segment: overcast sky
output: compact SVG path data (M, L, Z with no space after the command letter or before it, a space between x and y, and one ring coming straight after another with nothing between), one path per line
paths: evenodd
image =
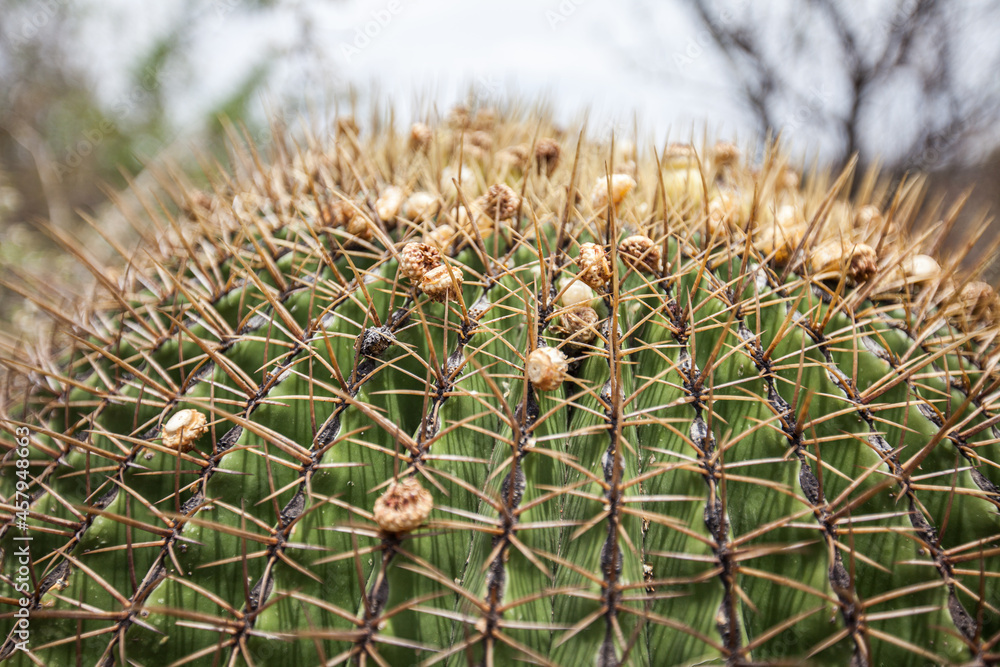
M589 109L592 128L631 133L635 116L644 137L685 139L706 129L711 136L752 140L758 129L741 101L727 62L713 50L706 32L680 0L626 2L611 0L358 0L282 0L271 9L247 12L241 0L159 0L153 3L130 0L89 0L93 11L80 32L102 96L110 105L128 96L128 73L121 65L132 62L157 36L178 25L187 42L188 70L168 73L170 116L179 128L189 127L233 91L254 68L266 63L272 72L268 89L275 99L305 100L328 109L353 85L363 101L390 101L404 120L422 114L433 104L443 111L472 92L479 99L547 99L565 120ZM835 75L838 63L789 62L787 67L808 82L809 103L829 107L843 98ZM837 138L816 131L791 107L781 128L794 151L806 157L828 155ZM914 124L905 104L875 115L870 137L877 146ZM807 19L794 2L753 3L749 0L728 0L732 7L775 16L767 25ZM847 0L852 20L871 26L875 40L880 24L876 7L886 3ZM968 22L969 39L995 49L997 27ZM993 0L971 0L960 5L974 14L973 5L990 5ZM964 73L973 71L977 46ZM178 23L193 10L198 20ZM781 33L766 38L779 44Z

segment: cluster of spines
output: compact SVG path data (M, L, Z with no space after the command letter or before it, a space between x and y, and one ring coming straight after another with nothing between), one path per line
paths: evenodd
M578 145L568 191L572 197L554 205L536 195L530 173L559 196L549 181L558 167L558 142L517 144L497 152L494 171L486 135L497 138L511 127L472 130L467 124L479 121L453 116L452 130L436 132L415 126L410 138L417 155L408 166L433 170L434 159L458 160L441 192L425 192L413 221L400 216L409 201L383 183L408 185L413 180L441 182L399 166L400 172L381 173L351 122L338 125L339 139L331 151L301 150L268 170L260 167L255 154L248 163L246 183L221 183L215 197L197 198L188 206L196 225L169 220L177 232L173 248L123 293L101 272L115 307L93 313L93 325L72 322L78 341L65 372L47 363L17 362L12 353L7 365L51 377L50 387L35 389L23 403L33 409L13 423L62 426L40 430L39 451L45 462L37 476L36 506L54 496L61 464L72 451L107 458L113 463L85 474L89 509L62 503L77 522L37 511L33 517L72 539L40 565L48 568L32 603L41 608L43 599L72 569L82 570L112 596L121 598L121 614L93 610L93 617L114 620L102 630L112 634L104 659L126 654L125 636L132 624L143 625L142 614L153 609L193 625L212 626L213 620L186 614L183 609L157 609L147 599L166 578L182 580L184 571L173 549L184 540L186 523L248 539L265 547L253 557L242 556L242 568L263 571L246 584L244 606L222 605L236 621L219 621L220 642L191 654L192 659L218 652L252 661L251 637L267 636L254 628L257 615L273 600L279 562L309 575L287 553L293 529L302 517L338 500L309 488L312 478L329 465L322 456L344 441L342 415L353 413L383 431L391 431L394 424L358 398L365 382L402 369L400 359L416 361L428 372L419 429L414 437L395 432L394 476L436 475L424 460L440 433L439 409L456 394L479 406L511 429L509 471L493 467L491 475L503 478L496 498L476 489L477 502L500 511L499 531L483 527L494 525L484 517L473 530L491 536L486 596L480 602L483 624L440 608L435 613L475 628L459 645L466 651L481 643L490 657L496 644L544 661L545 655L515 637L513 628L535 634L554 633L554 647L569 642L592 624L564 628L558 621L519 627L505 618L517 607L504 600L504 564L512 546L564 573L577 571L562 555L542 552L515 537L544 530L554 533L558 550L589 522L576 517L550 521L547 525L517 526L526 480L520 464L533 457L549 457L575 472L578 482L564 486L552 482L549 502L574 496L574 486L588 479L603 491L608 533L599 554L599 654L605 665L619 660L644 661L642 648L657 625L676 629L679 621L658 616L650 603L678 582L658 582L654 561L648 578L619 584L622 534L618 521L630 500L623 495L622 459L631 458L633 493L672 471L639 467L640 446L620 437L628 421L621 371L633 355L656 354L669 363L654 380L677 387L678 406L694 413L686 435L692 462L708 485L704 521L724 594L714 621L720 640L703 641L729 663L750 661L774 630L750 636L743 617L749 603L738 580L750 570L740 564L747 535L735 535L726 506L726 454L739 438L718 439L716 368L743 356L764 384L764 395L754 398L775 418L757 425L787 441L788 454L800 463L799 484L831 554L830 580L858 664L868 664L869 638L891 641L866 625L852 576L842 563L839 523L844 510L823 495L820 448L811 454L801 435L823 419L808 419L809 394L797 378L791 403L784 399L778 366L798 363L801 378L806 349L776 360L776 347L793 327L803 330L829 366L829 374L864 421L875 443L887 442L877 429L874 401L902 385L938 435L930 440L955 444L967 464L991 466L994 480L997 461L978 456L961 431L949 396L934 401L921 397L922 378L944 377L962 393L975 412L963 420L970 436L990 427L994 297L981 286L953 286L944 270L933 277L916 271L913 248L896 249L872 269L871 252L877 257L885 245L884 231L871 246L871 229L823 232L830 211L843 206L834 200L836 189L818 207L811 221L799 220L781 232L796 242L779 246L755 231L767 217L762 193L748 194L732 159L701 162L695 151L671 148L658 159L672 160L651 178L632 172L598 176L590 200L593 213L585 214L586 199L575 197L580 153L593 148ZM384 528L341 526L357 536L380 537L380 546L365 547L364 553L382 553L358 608L308 601L343 618L353 618L354 631L300 628L279 636L348 641L343 655L381 661L378 645L417 648L419 643L378 634L385 619L391 573L402 555L440 585L455 573L437 571L404 548L408 539L431 539L418 532L408 536ZM245 507L228 506L241 527L196 518L203 508L225 505L201 492L214 474L239 474L219 464L240 447L271 462L268 444L289 457L298 478L262 500L274 504L274 524L264 523ZM920 509L911 475L915 464L901 461L888 443L883 453L891 479L912 505L908 516L949 590L949 612L971 655L980 661L995 653L996 640L982 635L984 609L995 614L981 591L963 590L977 601L976 620L956 598L953 559ZM159 554L142 578L132 574L134 592L126 598L73 552L96 517L160 536ZM400 304L391 306L407 287L392 272L407 240L418 236L439 249L445 263L464 266L475 279L466 283L468 298L449 276L442 297L445 311L429 311L428 301L418 301L420 283ZM865 391L856 387L857 371L841 372L831 352L847 340L871 355L873 330L859 335L840 329L831 340L825 330L832 319L852 318L856 327L902 327L913 345L900 356L883 348L894 378ZM307 446L253 420L255 410L281 401L272 394L291 374L319 387L332 407L327 417L317 420L311 394L312 436ZM623 290L617 260L607 263L608 272L590 260L600 247L614 258L619 229L631 229L673 248L673 265ZM579 302L552 304L582 282L597 288L606 314L594 345L563 345L545 333L554 321ZM197 387L208 388L213 447L210 455L167 446L163 426ZM196 467L194 483L182 484L174 474L173 513L156 510L159 499L126 484L126 474L142 465L141 452L155 451ZM573 382L563 398L538 398L524 363L533 350L565 346L572 363L556 372ZM563 412L593 412L594 423L568 431L555 425L549 437L560 437L570 448L542 453L530 443L546 421ZM900 289L882 290L900 272L904 307L939 316L954 340L943 345L930 338L931 328L911 330L920 319L893 313ZM573 467L577 455L570 446L605 431L610 438L599 474ZM754 332L745 320L751 305L760 327L761 291L773 293L786 312L778 331ZM467 148L477 181L520 177L520 194L499 182L475 199L465 196L462 164ZM107 512L123 489L163 522L164 528ZM134 406L130 435L109 430L100 413L124 398ZM336 347L321 334L344 308L354 305L350 327L357 333ZM264 368L229 359L238 346L262 343L282 350L278 355L264 351ZM319 297L329 301L304 323L288 306L294 295L308 293L310 305ZM500 365L489 377L489 401L461 388L480 368ZM662 320L671 343L659 347L639 336L640 325ZM595 379L578 373L591 355L606 359L607 379L588 386ZM625 198L637 181L656 184L645 209ZM996 487L986 474L970 467L981 498L996 504ZM632 426L671 428L653 403ZM238 321L231 323L215 308L227 295L239 294ZM560 575L536 594L588 595L577 583L561 588ZM427 335L421 351L406 348L399 336L409 326ZM190 344L178 344L176 366L166 366L156 353L174 338ZM665 519L651 518L658 507L656 500L642 504L631 516L675 528ZM524 337L528 349L518 350L500 340L514 328L534 332ZM805 322L797 315L802 300L828 304ZM727 282L715 274L735 253L739 270ZM628 317L630 305L643 314L639 323L622 331L618 317ZM121 451L111 454L91 441L99 433ZM331 558L353 558L360 573L361 548ZM247 429L265 444L238 444ZM97 375L108 390L94 391L85 379ZM73 388L93 393L99 399L71 399ZM432 518L430 532L448 532L447 522ZM644 290L663 293L660 305L652 307ZM959 363L960 379L935 365ZM373 519L368 507L348 506L350 513ZM391 303L383 325L375 302ZM617 622L618 614L632 615L631 630ZM243 303L243 292L256 291L256 305ZM323 384L313 365L323 366L324 376L337 384ZM253 536L244 526L248 521L266 532ZM495 248L509 248L504 257L491 259ZM580 281L558 284L560 276L578 276ZM700 630L684 626L685 634L704 638ZM451 591L471 603L465 587ZM783 224L772 208L772 230ZM116 548L132 558L132 543ZM121 394L121 388L139 389L139 396ZM749 286L759 290L749 301L744 295ZM206 344L200 326L218 343ZM124 312L130 328L111 314ZM983 546L996 540L996 534L982 536ZM91 478L109 480L91 490ZM727 189L726 177L744 188ZM150 288L153 299L136 298ZM217 398L214 389L236 398ZM743 343L728 342L730 331ZM889 305L867 300L877 295ZM278 495L290 496L280 508Z

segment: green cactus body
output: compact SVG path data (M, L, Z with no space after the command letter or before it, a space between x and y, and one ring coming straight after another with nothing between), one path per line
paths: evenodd
M912 195L901 194L874 218L839 201L843 182L801 190L781 184L789 169L773 154L754 172L708 148L701 160L673 147L622 168L636 177L610 177L622 156L580 139L574 159L535 166L531 137L558 134L544 119L528 127L511 118L476 130L438 128L430 145L408 151L377 130L365 147L349 132L328 149L281 147L270 167L250 160L210 198L173 221L151 220L168 237L73 329L54 358L5 348L1 601L10 664L171 664L569 665L814 664L825 665L996 664L1000 657L1000 409L995 405L997 308L992 291L941 269L920 271L916 257L929 235L908 243L895 231L913 211ZM411 476L434 501L429 515L405 530L389 531L375 500L392 498ZM424 282L403 265L422 234L441 250L430 264L461 269L462 284ZM441 206L431 215L377 214L388 185L430 194ZM567 326L583 279L595 283L591 340L576 339ZM183 409L206 416L206 432L189 443L166 426ZM551 387L525 369L532 350L557 347ZM598 245L610 272L594 282L584 259L583 243ZM440 170L461 160L473 171L460 196ZM17 650L17 613L25 597L30 614L29 652ZM18 589L18 550L30 534L29 585ZM27 533L18 528L19 489L28 496ZM699 186L677 186L679 172L702 174ZM863 186L862 200L879 205L880 189ZM797 223L781 217L786 204L799 212Z

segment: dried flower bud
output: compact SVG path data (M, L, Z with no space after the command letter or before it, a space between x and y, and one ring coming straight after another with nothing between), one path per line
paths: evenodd
M431 217L437 212L439 205L439 200L433 195L427 192L415 192L408 197L402 205L400 212L403 217L408 220L418 222Z
M792 168L785 166L781 170L776 179L775 186L777 190L786 192L791 191L797 191L800 186L801 179L798 173Z
M163 427L162 434L162 441L164 446L183 452L188 451L194 447L194 441L208 431L207 420L204 414L192 409L184 409L173 414Z
M366 215L355 215L349 220L345 226L345 230L347 234L358 239L367 240L372 237L372 224Z
M410 149L415 152L427 152L433 137L433 133L430 127L423 123L413 123L410 129L409 139L408 144Z
M466 139L467 144L473 146L477 147L485 151L490 151L493 147L493 138L490 133L483 131L475 131L468 135Z
M505 184L495 184L490 187L479 203L482 211L490 220L506 220L515 217L520 204L520 198L514 190Z
M552 391L560 387L568 367L568 361L566 357L559 349L550 347L540 347L531 352L526 359L525 370L528 378L537 389L543 391Z
M526 144L520 144L508 147L501 150L495 155L500 165L510 168L524 169L528 164L530 152L530 147Z
M631 176L627 174L616 173L611 176L611 202L617 207L625 197L636 185L635 179ZM602 210L607 206L609 201L608 190L608 182L605 176L597 177L591 196L592 207L596 210Z
M472 123L474 128L481 131L493 129L497 122L499 117L497 111L492 108L485 107L477 110Z
M754 246L765 258L773 255L773 261L780 266L786 265L792 259L792 254L802 241L808 226L797 208L791 205L782 205L774 213L772 220L761 222L754 231Z
M810 268L814 274L837 273L846 269L848 280L856 284L866 281L876 274L878 269L877 256L873 248L863 243L850 244L839 241L832 241L815 248L811 253L809 259Z
M667 169L686 169L696 167L697 159L697 155L695 150L690 144L672 143L665 150L662 162L663 167Z
M400 254L400 268L404 276L414 283L419 283L427 272L441 264L441 255L438 249L428 244L416 242L410 242L405 245Z
M444 224L425 234L423 242L438 249L442 252L447 252L450 248L452 242L457 233L454 227L448 224Z
M535 147L535 157L537 165L537 169L539 173L545 172L546 176L551 176L552 172L556 169L559 163L561 151L560 145L554 140L550 138L543 138L538 140Z
M862 230L878 229L880 230L884 223L883 217L880 211L876 206L870 205L864 205L857 209L855 216L855 226Z
M443 302L447 299L454 301L457 297L457 290L461 289L463 281L463 273L458 267L441 264L427 271L420 280L420 289L434 301Z
M987 283L980 281L973 281L963 287L959 295L959 304L972 319L981 320L994 319L998 310L997 295L993 288Z
M665 195L668 201L677 205L689 203L696 205L700 204L704 195L705 187L701 172L697 166L689 167L675 167L664 171L662 178Z
M353 204L346 200L337 200L332 202L329 206L321 207L320 212L321 219L324 225L338 227L344 227L356 216L356 210Z
M376 523L383 532L396 534L411 532L425 523L433 507L433 499L431 493L422 487L416 477L410 476L401 480L392 482L387 489L375 502L373 512Z
M592 305L596 297L594 290L579 280L573 279L569 285L562 292L560 302L563 307L570 307L578 305L584 305L588 306Z
M600 292L611 278L611 267L604 250L600 245L593 243L584 243L580 247L576 262L580 268L578 278L592 288Z
M456 105L450 112L448 118L448 123L451 128L457 130L467 129L471 124L471 120L468 108L463 105Z
M915 283L925 282L933 280L941 276L941 267L935 259L927 255L918 254L904 260L903 265L904 271L908 280Z
M446 166L442 171L440 186L442 192L448 194L453 194L457 193L455 181L459 181L463 190L475 184L475 178L471 169L466 166L462 166L461 171L454 167Z
M618 249L621 258L636 271L642 271L655 274L660 270L661 250L649 237L642 235L633 235L621 241Z
M740 160L740 150L735 144L728 142L718 142L711 148L710 155L714 167L733 166Z
M404 201L404 194L402 189L396 186L390 186L385 189L377 200L375 206L377 214L382 221L390 222L394 220L401 208Z
M595 339L597 332L597 325L599 321L599 315L592 307L584 305L578 305L559 315L559 330L566 336L567 342L572 344L585 345L590 343Z

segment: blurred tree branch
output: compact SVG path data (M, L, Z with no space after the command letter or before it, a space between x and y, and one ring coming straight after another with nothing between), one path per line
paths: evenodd
M836 132L838 149L833 161L842 166L857 151L863 164L873 159L874 122L894 104L909 104L917 126L909 138L897 127L894 149L885 156L887 168L897 173L912 169L927 170L955 160L976 139L986 135L1000 118L1000 83L996 78L1000 54L963 37L962 10L971 7L939 0L898 0L880 5L821 0L794 3L778 25L772 20L776 12L759 13L744 0L727 4L712 0L686 0L712 40L729 62L740 93L761 132L782 130L781 110L790 106L810 109L809 123L818 129ZM822 68L832 59L840 71L823 70L822 77L835 76L843 98L828 102L809 93L819 75L795 70L795 63L813 63ZM995 26L1000 18L997 3L987 3L973 21L992 21ZM969 81L970 67L957 71L959 61L969 62L972 54L976 72ZM896 89L904 99L890 99ZM877 12L874 25L868 14Z

